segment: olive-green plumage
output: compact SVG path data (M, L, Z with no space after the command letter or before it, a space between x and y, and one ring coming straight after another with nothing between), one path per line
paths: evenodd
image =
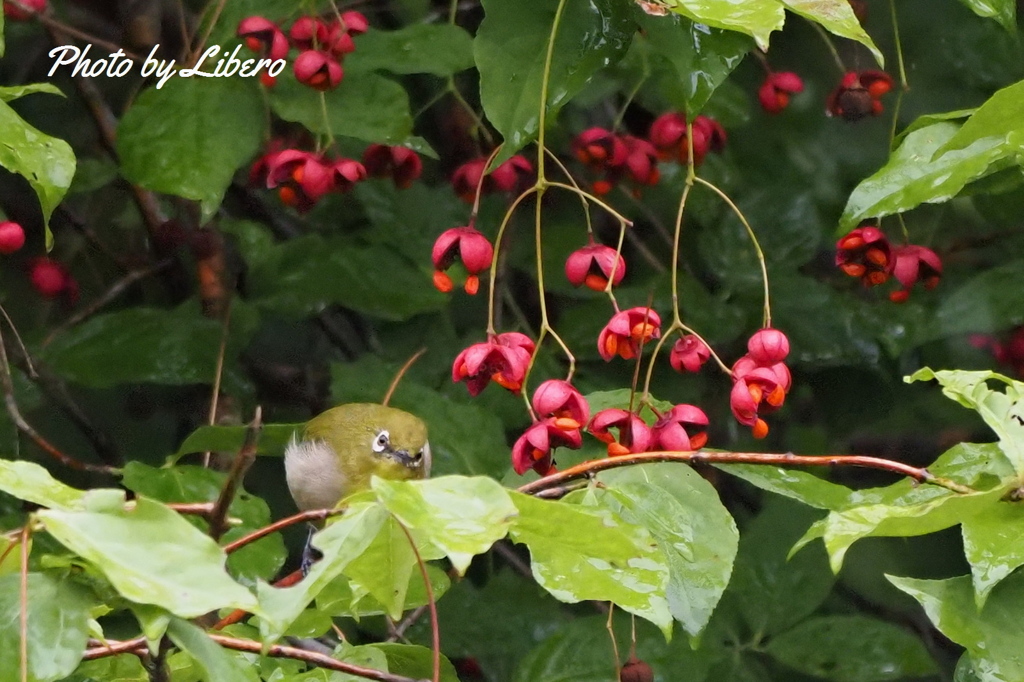
M309 421L300 439L293 439L286 449L285 456L286 478L293 497L301 510L331 508L349 494L368 488L372 476L391 479L420 479L429 475L431 459L426 426L422 420L404 411L378 404L354 403L331 408Z

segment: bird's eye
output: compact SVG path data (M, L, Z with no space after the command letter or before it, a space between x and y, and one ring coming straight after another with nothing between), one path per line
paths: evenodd
M373 442L372 449L376 452L383 452L387 447L389 443L389 434L387 430L381 430Z

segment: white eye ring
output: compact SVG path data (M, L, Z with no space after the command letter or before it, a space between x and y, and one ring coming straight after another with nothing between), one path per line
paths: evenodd
M374 452L383 452L387 447L389 443L389 432L386 430L381 430L373 442L371 446Z

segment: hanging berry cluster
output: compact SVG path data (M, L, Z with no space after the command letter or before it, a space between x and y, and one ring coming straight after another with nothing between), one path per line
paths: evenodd
M860 278L865 287L872 287L885 283L893 276L902 287L890 292L889 297L893 302L902 303L908 300L912 288L920 281L927 290L934 289L940 281L943 268L941 259L936 253L927 247L911 244L892 246L883 232L875 226L864 226L853 230L837 241L835 263L848 276Z

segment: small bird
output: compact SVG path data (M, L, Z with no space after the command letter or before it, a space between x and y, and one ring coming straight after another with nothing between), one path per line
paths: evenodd
M425 423L417 417L404 411L378 404L366 403L351 403L328 409L308 422L300 439L294 436L285 451L286 480L292 496L301 511L334 508L342 499L355 492L369 488L372 475L387 479L423 479L430 475L431 455Z

